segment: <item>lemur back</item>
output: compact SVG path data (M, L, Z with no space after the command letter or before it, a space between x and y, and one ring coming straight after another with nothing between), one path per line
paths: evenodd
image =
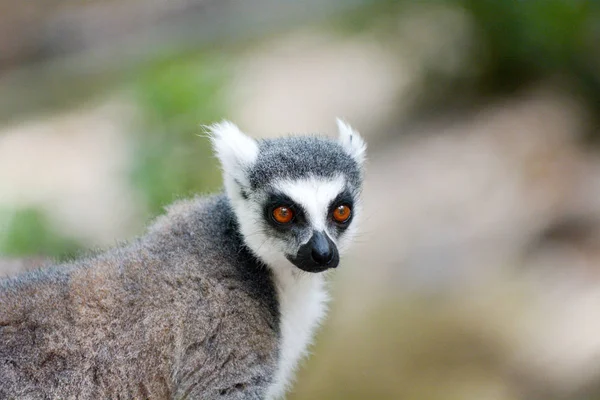
M241 244L232 212L225 195L206 199L198 199L177 204L151 228L147 236L131 245L61 268L55 267L4 281L0 290L0 399L72 398L153 398L231 399L262 398L275 368L278 330L278 308L271 272L257 261Z

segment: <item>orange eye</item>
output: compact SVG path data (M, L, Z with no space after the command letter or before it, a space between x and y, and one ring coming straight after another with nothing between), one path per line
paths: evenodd
M336 222L341 223L347 222L349 219L351 215L351 209L349 206L345 205L339 205L333 212L333 218Z
M281 206L274 209L272 214L275 221L282 224L286 224L290 222L293 218L294 214L293 212L290 208L283 206Z

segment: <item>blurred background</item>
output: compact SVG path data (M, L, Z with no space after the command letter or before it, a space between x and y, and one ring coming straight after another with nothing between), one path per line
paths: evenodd
M383 399L466 400L600 399L600 117L600 2L589 0L436 0L414 1L366 0L139 0L38 1L0 0L0 257L0 276L39 266L43 260L65 260L93 248L104 248L142 233L145 225L175 199L220 189L219 168L199 127L227 117L252 136L265 137L290 132L320 132L335 135L335 116L343 117L362 133L370 146L362 234L331 282L333 296L330 317L318 334L312 356L302 367L290 399Z

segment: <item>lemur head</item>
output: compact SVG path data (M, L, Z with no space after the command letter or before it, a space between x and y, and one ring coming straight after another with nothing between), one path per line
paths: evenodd
M366 146L359 134L343 121L338 120L339 140L315 136L291 136L274 139L254 140L243 133L233 124L227 121L208 127L215 152L222 165L225 188L237 218L241 234L247 247L266 264L273 268L297 267L308 272L318 272L337 267L340 253L347 248L356 229L356 219L360 212L360 195Z

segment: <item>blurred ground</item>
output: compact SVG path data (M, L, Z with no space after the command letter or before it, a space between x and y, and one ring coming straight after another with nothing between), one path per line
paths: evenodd
M599 16L596 2L550 0L546 2L428 1L279 2L259 1L253 8L238 2L183 1L170 4L146 1L74 3L58 0L55 7L26 7L20 2L0 1L2 11L0 50L0 251L0 275L13 274L51 259L63 259L134 236L173 199L219 189L221 179L205 138L199 137L199 126L227 117L253 136L264 137L287 132L323 132L334 135L334 117L343 116L364 135L370 145L363 228L355 247L332 278L333 301L330 316L320 333L312 355L300 372L291 399L600 399L600 235L600 159L596 145L600 101Z

